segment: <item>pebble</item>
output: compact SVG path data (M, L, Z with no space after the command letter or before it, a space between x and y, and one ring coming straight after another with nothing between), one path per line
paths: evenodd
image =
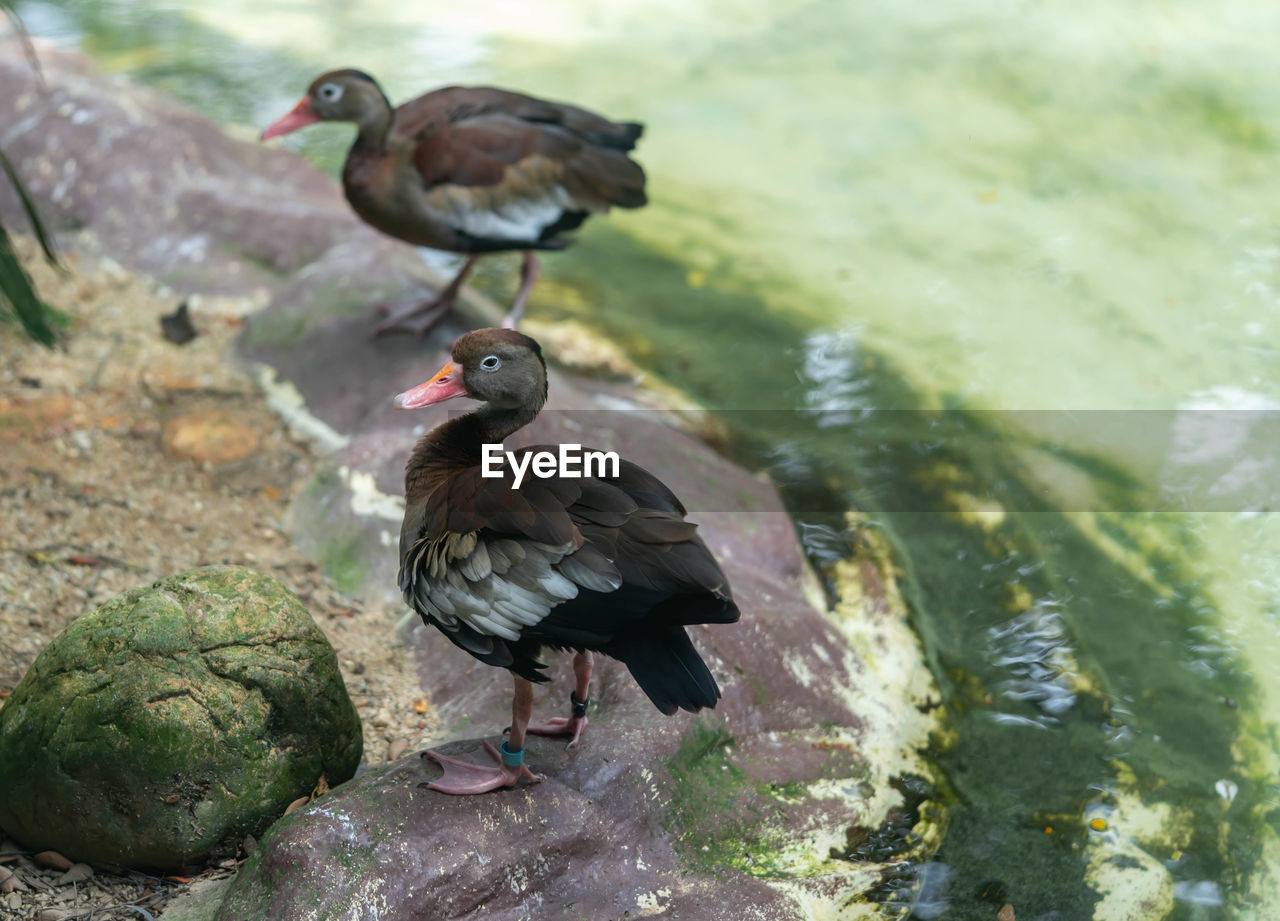
M86 881L93 877L94 871L90 865L83 863L74 863L56 882L57 885L68 885L74 883Z
M243 459L258 450L259 438L255 432L228 412L222 410L191 412L170 420L163 426L162 442L165 453L172 457L200 462L219 463Z

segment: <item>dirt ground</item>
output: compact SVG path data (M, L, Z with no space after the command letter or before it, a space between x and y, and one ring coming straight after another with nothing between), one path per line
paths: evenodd
M179 346L163 338L159 318L175 309L178 297L92 253L91 241L82 241L82 253L65 255L66 274L45 265L32 241L18 239L19 251L44 298L73 317L65 350L49 351L27 341L14 326L0 328L0 706L42 648L70 622L123 590L200 565L239 563L273 575L301 597L336 649L348 689L363 721L366 762L381 763L428 743L434 725L428 702L420 698L410 650L397 643L392 629L403 608L363 603L343 595L292 545L282 518L315 464L311 445L292 434L267 406L249 369L235 365L229 350L250 304L239 300L198 300L191 307L198 338ZM0 842L0 918L140 918L158 916L181 879L64 871L37 863L12 842ZM207 872L225 875L235 862L225 862Z

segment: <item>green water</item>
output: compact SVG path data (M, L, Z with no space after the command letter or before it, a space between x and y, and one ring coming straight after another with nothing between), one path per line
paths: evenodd
M572 251L547 257L530 313L586 318L626 345L634 356L725 413L742 459L767 467L781 485L816 562L848 554L858 545L840 510L858 506L898 547L918 628L960 741L935 755L952 816L944 845L919 883L919 917L989 918L1008 900L1020 919L1089 918L1096 896L1085 882L1094 819L1131 800L1167 812L1164 831L1141 842L1177 885L1173 918L1271 917L1276 904L1255 904L1280 812L1276 741L1280 712L1280 532L1274 514L1280 312L1280 197L1273 193L1280 115L1279 8L1248 1L1047 4L955 0L926 4L823 2L278 3L106 2L19 5L34 32L78 42L109 67L178 96L223 121L261 128L288 109L319 70L356 65L377 74L393 100L445 83L487 82L572 100L650 125L638 154L650 176L651 206L590 224ZM322 125L285 141L335 171L350 129ZM513 262L485 262L478 283L501 298L514 288ZM1224 779L1239 788L1233 801L1214 791Z

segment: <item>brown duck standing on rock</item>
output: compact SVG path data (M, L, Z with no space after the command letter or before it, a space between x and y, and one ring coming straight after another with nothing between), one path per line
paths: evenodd
M482 477L482 445L498 443L536 418L547 397L546 367L537 342L511 329L482 329L464 335L453 345L452 360L427 382L395 397L399 408L413 409L462 395L486 402L478 410L443 423L420 439L406 468L406 511L401 533L399 584L407 602L458 646L485 663L511 670L515 683L510 734L500 751L484 743L496 765L483 765L427 752L445 771L430 787L450 794L478 793L536 778L523 763L525 732L571 736L575 746L585 726L593 651L624 662L646 695L662 713L714 707L721 692L690 640L685 625L736 622L739 615L724 574L671 491L653 475L623 459L613 476L526 475L517 489L511 467L504 463L502 477ZM537 655L543 647L575 650L572 716L530 726L533 681L547 682ZM518 458L556 448L535 445L511 452Z
M393 109L377 82L360 70L344 69L318 76L296 107L261 133L263 141L321 121L353 121L359 130L342 172L345 195L360 218L385 233L415 245L467 254L459 274L434 298L393 307L374 335L396 328L422 333L437 322L453 303L463 282L482 253L523 250L522 281L504 325L514 329L539 268L532 251L563 249L571 242L561 235L578 227L590 214L607 212L611 206L636 209L646 203L644 171L627 155L643 132L640 123L616 123L580 108L494 88L448 87L425 94Z

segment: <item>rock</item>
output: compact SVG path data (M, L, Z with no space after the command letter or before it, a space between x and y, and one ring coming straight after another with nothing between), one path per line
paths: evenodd
M298 599L271 578L242 567L222 566L194 570L124 593L74 622L41 652L0 713L0 828L31 849L50 848L98 867L141 866L172 869L233 852L246 834L259 835L293 799L311 790L323 774L336 784L351 777L361 754L361 730L329 644Z
M1106 816L1101 828L1093 821L1086 823L1088 837L1082 853L1087 863L1086 880L1098 897L1093 916L1096 921L1145 921L1152 918L1164 918L1173 910L1177 885L1168 865L1168 854L1191 848L1194 822L1190 811L1176 808L1164 803L1147 803L1137 791L1116 789L1109 794L1110 805L1094 805L1098 816ZM1119 781L1117 787L1129 785L1133 776L1131 768L1122 759L1116 759Z
M231 880L220 878L210 879L205 875L192 880L190 886L176 892L173 898L164 905L164 921L210 921L223 899Z
M220 463L244 459L257 450L259 439L255 432L228 412L221 410L190 412L167 421L162 430L162 444L166 454L172 457L200 462Z
M55 881L55 885L62 886L86 881L92 878L94 874L92 867L85 863L75 863Z
M873 556L836 574L838 579L873 569L835 612L824 613L808 601L806 566L770 485L669 434L650 450L681 447L694 455L680 489L703 500L694 513L729 574L744 613L740 625L690 630L725 692L716 712L665 718L654 710L618 662L599 661L590 724L578 751L567 752L563 740L531 737L526 741L530 765L547 779L538 785L476 797L452 797L419 788L440 770L415 754L373 770L274 825L231 885L216 921L355 919L374 899L397 921L483 916L498 921L557 916L565 911L584 918L663 917L800 921L816 907L849 904L875 883L884 864L849 861L835 855L849 826L876 827L901 799L889 783L895 775L921 766L914 750L925 739L930 719L905 702L922 703L931 686L916 658L889 566ZM478 665L427 630L419 639L420 674L449 736L483 734L494 742L509 713L510 680L504 672ZM559 659L556 683L536 689L535 716L565 713L569 678L566 660ZM911 829L929 851L937 845L936 814ZM705 510L730 499L755 510L748 528L736 514ZM882 650L885 660L871 666L852 653L854 644ZM479 742L473 737L441 748L471 756ZM892 858L906 860L920 852L909 847Z

